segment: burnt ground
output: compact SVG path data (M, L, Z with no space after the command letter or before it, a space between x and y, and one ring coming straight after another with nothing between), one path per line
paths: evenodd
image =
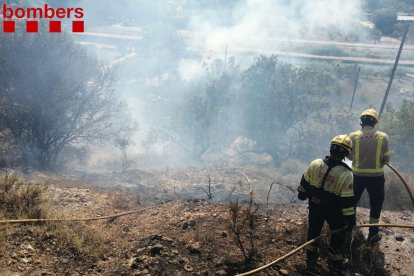
M49 218L74 218L95 217L124 212L130 210L151 207L140 212L114 219L83 222L1 225L0 252L0 265L1 275L232 275L259 267L280 257L305 242L307 206L298 202L274 204L278 191L270 195L271 200L266 204L269 184L264 195L254 195L260 199L257 209L254 205L251 210L255 221L253 228L248 226L240 227L242 244L246 252L251 248L250 239L256 253L248 263L235 239L234 233L230 228L232 222L242 223L247 207L245 190L239 189L239 212L235 220L229 201L219 200L206 200L207 195L203 190L197 195L191 194L194 190L179 184L180 181L193 187L191 174L197 175L197 170L164 172L157 175L153 172L142 174L136 186L108 185L116 176L81 178L75 179L71 176L34 174L27 177L33 182L47 187L45 192L50 201L44 206ZM411 275L414 268L411 257L414 252L414 231L410 229L384 228L382 232L384 237L379 247L369 247L354 240L351 257L353 265L348 275ZM302 275L305 252L301 251L291 257L263 271L258 275ZM214 178L216 190L228 190L225 183L231 179L238 185L244 186L243 178L256 183L270 181L274 176L247 174L240 179L240 175L231 171L224 175L220 181L211 171L202 171ZM385 211L381 221L386 223L414 224L414 213L410 211ZM368 216L366 209L358 208L358 221L363 224ZM286 192L281 194L285 197L290 194L291 189L286 187ZM327 238L324 238L321 247L326 249ZM230 190L232 195L238 195L238 189ZM327 276L326 262L321 260ZM108 182L101 185L96 184L104 180ZM177 183L173 189L170 183ZM205 180L204 174L199 180ZM290 184L286 181L281 186ZM248 229L252 229L250 237ZM326 250L322 250L323 258Z

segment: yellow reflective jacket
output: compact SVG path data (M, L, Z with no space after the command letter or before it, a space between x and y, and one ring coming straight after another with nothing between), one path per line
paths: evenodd
M390 155L389 146L389 138L384 132L378 131L371 127L365 127L360 130L353 132L349 135L352 140L354 146L349 158L352 162L352 168L354 175L363 176L380 176L384 174L384 170L383 167L386 162L389 162Z
M355 215L354 203L353 182L353 175L351 170L341 165L337 165L331 169L329 173L326 177L325 182L323 186L323 190L337 197L339 202L338 202L344 216ZM303 176L301 183L298 189L301 192L308 193L308 188L303 186L309 185L316 188L321 188L323 179L328 169L328 165L321 159L317 159L311 162Z

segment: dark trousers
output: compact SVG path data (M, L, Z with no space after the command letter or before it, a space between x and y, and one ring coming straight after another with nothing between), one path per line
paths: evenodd
M370 177L354 175L354 187L355 205L357 205L365 189L367 189L369 197L370 203L370 223L378 223L380 216L385 195L384 190L385 179L383 175L381 176ZM379 230L378 227L370 227L369 232L371 236L377 234Z
M329 226L331 231L338 229L344 228L346 225L340 207L336 206L332 206L328 204L316 204L312 202L312 198L309 202L308 233L307 240L310 240L319 236L320 235L325 221L327 222ZM340 232L331 235L330 242L330 250L333 255L339 256L343 253L344 233ZM319 244L318 240L317 242L313 244L313 247L317 247Z

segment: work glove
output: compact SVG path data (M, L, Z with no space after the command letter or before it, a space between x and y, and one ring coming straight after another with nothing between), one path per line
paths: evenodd
M356 216L354 215L348 215L350 216L345 216L345 219L346 227L345 231L350 232L352 231L356 224Z
M306 193L299 191L298 194L298 199L302 201L306 200L307 198Z

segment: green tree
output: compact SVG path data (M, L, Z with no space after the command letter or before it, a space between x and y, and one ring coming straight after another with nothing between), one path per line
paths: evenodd
M374 22L376 28L381 31L382 34L387 36L394 35L397 33L395 32L400 32L401 30L400 26L397 21L397 15L395 11L385 10L380 10L373 18L373 24Z
M191 84L184 96L179 96L182 100L177 102L169 112L169 116L165 116L163 121L158 128L154 128L150 133L147 144L156 143L167 143L180 150L186 158L186 160L191 160L199 163L203 163L203 155L207 152L219 152L224 148L229 146L232 141L237 137L233 128L232 119L233 121L232 106L235 97L232 93L233 86L237 79L238 69L231 63L225 66L223 62L217 60L211 67L207 68L204 77Z
M404 100L399 110L397 110L390 105L387 106L386 111L381 119L381 126L390 138L390 146L392 153L391 160L403 168L407 169L414 173L414 164L412 161L414 158L414 139L412 139L414 132L414 101L410 100Z
M319 112L327 108L328 104L326 100L334 82L331 73L318 70L310 66L298 67L278 62L275 56L268 57L260 56L251 67L244 72L242 81L243 105L246 136L256 141L261 151L269 153L273 158L277 162L281 161L288 152L288 148L287 131L297 124L304 121L315 112Z

